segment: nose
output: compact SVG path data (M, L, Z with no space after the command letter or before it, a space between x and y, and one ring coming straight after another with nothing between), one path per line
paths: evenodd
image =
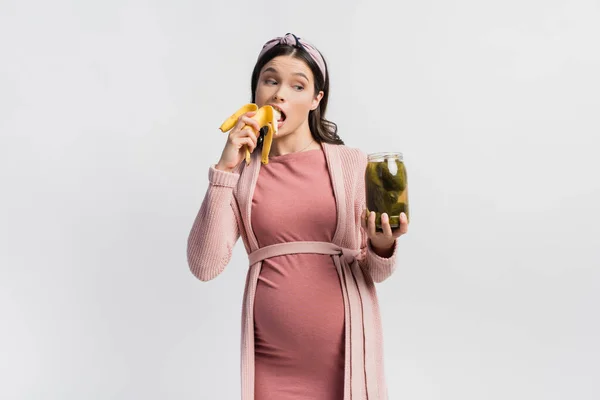
M274 93L273 98L273 100L276 101L284 101L284 98L282 94L282 88L280 88Z

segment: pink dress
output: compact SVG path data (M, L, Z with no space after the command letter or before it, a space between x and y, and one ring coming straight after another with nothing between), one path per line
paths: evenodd
M295 254L266 259L263 263L257 285L254 306L255 340L255 399L300 400L343 400L344 380L344 306L340 281L331 256L316 254ZM269 158L269 163L261 167L252 202L252 226L260 247L290 241L332 241L336 227L336 203L324 153L320 149Z

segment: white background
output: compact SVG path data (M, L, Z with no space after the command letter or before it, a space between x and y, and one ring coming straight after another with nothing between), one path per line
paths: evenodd
M599 214L600 4L594 0L402 1L201 2L197 1L0 1L0 399L239 399L239 348L241 301L248 258L240 241L229 266L218 278L205 284L192 276L186 262L186 239L207 187L208 166L219 159L225 136L217 128L225 117L250 99L250 73L263 42L291 31L315 44L329 61L332 85L328 117L337 123L347 145L369 152L389 150L403 151L409 173L411 225L409 234L401 238L398 271L378 287L383 316L386 370L391 400L600 399L600 239Z

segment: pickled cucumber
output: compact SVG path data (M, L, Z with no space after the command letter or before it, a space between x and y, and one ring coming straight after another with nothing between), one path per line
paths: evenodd
M392 208L397 202L397 194L386 190L380 186L377 185L367 190L367 208L374 210L388 210Z
M384 188L391 191L400 191L404 190L405 186L405 176L403 163L399 161L385 160L384 162L376 164L376 169ZM394 162L396 165L396 173L394 174L391 173L389 167L389 162Z

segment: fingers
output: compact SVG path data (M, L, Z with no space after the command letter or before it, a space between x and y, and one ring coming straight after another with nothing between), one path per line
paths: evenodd
M258 134L259 133L261 126L260 128L260 124L255 120L249 117L243 116L241 119L245 124L252 127L255 131L258 136Z
M249 151L253 152L256 147L260 130L260 126L259 123L251 118L257 112L247 112L239 117L237 124L231 131L229 135L230 141L235 145L237 149L241 149L243 145L248 146Z
M400 226L392 231L394 238L397 238L407 233L408 231L408 220L407 216L403 211L400 215L399 220Z
M241 149L245 144L252 153L257 146L258 137L252 130L251 126L245 126L237 133L232 131L229 137L230 142L236 147L234 148Z
M376 233L376 228L375 224L376 218L376 213L373 211L371 211L368 217L367 227L367 231L370 237L375 237Z
M252 153L257 146L256 137L251 133L243 137L238 137L233 139L232 142L236 147L238 149L240 149L244 146L248 146L248 148Z
M240 116L236 125L232 131L235 134L236 131L240 131L246 126L251 126L255 131L257 135L260 130L260 126L258 122L250 117L257 113L255 112L249 112Z
M399 221L400 219L400 227L395 229L391 228L389 216L387 213L381 213L381 226L382 232L377 232L376 225L376 213L372 211L367 215L367 211L365 208L361 215L361 227L367 232L369 237L374 239L375 237L381 238L385 237L389 239L394 239L408 232L408 220L407 216L404 212L400 214Z
M407 216L403 211L400 215L400 224L399 233L400 235L404 234L408 232L408 220Z
M239 131L236 129L232 130L229 136L229 139L232 144L234 144L237 149L239 149L246 144L252 153L257 146L258 142L258 135L253 131L251 126L245 126Z
M383 232L386 236L392 237L393 236L391 227L389 221L389 217L387 213L382 213L381 218L381 224Z

